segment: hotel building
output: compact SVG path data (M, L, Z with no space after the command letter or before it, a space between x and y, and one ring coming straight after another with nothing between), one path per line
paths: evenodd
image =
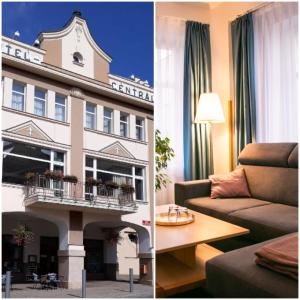
M152 278L152 257L153 170L153 91L147 82L134 77L126 78L110 74L111 57L100 48L91 36L86 22L79 12L74 12L71 18L61 30L53 32L41 32L34 47L6 37L2 37L2 130L3 152L2 187L2 235L2 273L11 269L15 281L22 281L30 274L58 273L67 288L80 288L82 269L86 269L88 279L94 280L127 278L130 266L134 269L134 275L141 280L150 282ZM32 241L16 241L16 231L21 225L34 234Z

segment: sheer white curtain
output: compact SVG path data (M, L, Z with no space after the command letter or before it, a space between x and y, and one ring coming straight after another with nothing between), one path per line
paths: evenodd
M169 164L166 172L172 181L167 188L163 188L160 192L156 193L156 204L170 203L174 202L174 182L183 180L183 84L184 62L185 23L183 20L169 17L156 17L156 39L155 62L155 128L160 130L162 137L168 136L171 141L171 146L175 152L175 156Z
M253 13L255 54L255 76L257 127L257 142L294 142L298 141L298 42L298 4L295 2L284 3L283 2L270 4L263 8Z

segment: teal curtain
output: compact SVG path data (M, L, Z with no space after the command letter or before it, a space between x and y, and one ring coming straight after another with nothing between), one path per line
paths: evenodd
M185 47L184 76L184 105L183 109L184 129L184 174L185 180L206 179L213 171L213 166L211 154L210 133L210 126L205 124L194 124L194 120L196 113L197 106L201 93L207 92L211 92L211 59L210 38L209 25L196 22L188 21L186 24Z
M239 154L248 143L255 142L256 114L255 102L254 67L254 39L252 15L251 13L235 19L231 25L233 64L234 82L235 124L235 154L234 159L236 165L237 163L237 159Z

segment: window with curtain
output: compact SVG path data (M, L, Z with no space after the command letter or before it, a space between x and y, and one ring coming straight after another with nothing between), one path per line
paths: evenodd
M287 3L279 2L270 4L256 11L253 15L254 37L255 80L256 106L256 142L294 142L298 141L298 46L298 6L297 2L289 2Z
M171 142L170 145L175 151L175 157L169 163L166 172L169 176L172 182L167 188L163 188L160 192L156 193L156 204L170 203L174 201L174 182L183 181L183 114L182 110L183 104L183 86L184 54L185 32L185 20L169 17L156 17L156 41L155 64L155 124L156 128L160 130L162 137L169 137Z
M12 108L17 110L24 111L25 95L25 84L20 83L16 81L13 81L12 94Z
M113 115L113 110L108 108L104 108L103 119L103 131L107 133L112 133L112 129Z
M92 104L87 102L86 105L86 127L92 129L96 129L96 105Z
M66 98L64 96L57 94L55 96L55 119L61 121L65 122L66 120Z
M35 89L34 100L34 113L37 115L42 116L46 116L46 91L42 89L36 87Z
M129 115L126 113L120 112L120 135L124 137L128 137L129 133Z

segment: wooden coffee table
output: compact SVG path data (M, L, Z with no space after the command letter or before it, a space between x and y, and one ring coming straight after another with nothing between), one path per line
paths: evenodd
M206 277L205 272L205 265L208 260L223 253L221 251L205 243L207 243L241 235L248 234L249 230L197 212L189 210L196 217L194 222L186 225L176 226L162 226L156 225L156 297L164 297L198 287ZM156 213L168 212L168 205L156 206Z

